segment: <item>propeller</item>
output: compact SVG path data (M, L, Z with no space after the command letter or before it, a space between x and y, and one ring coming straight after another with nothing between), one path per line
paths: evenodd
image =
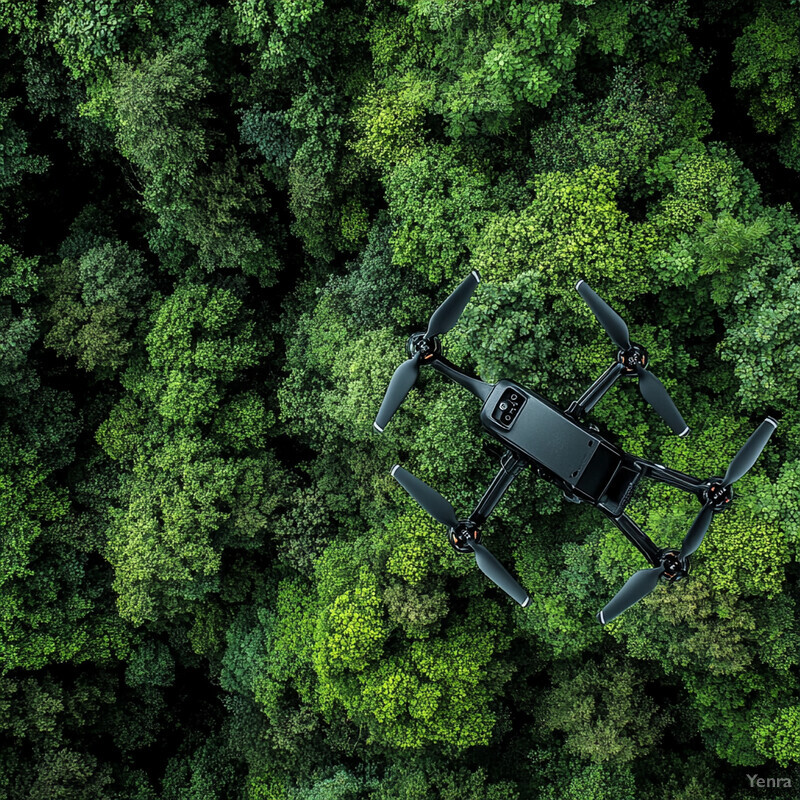
M450 528L454 529L458 527L459 523L452 505L435 490L399 465L395 465L390 473L415 501L438 522Z
M417 503L435 519L452 530L464 529L467 533L463 537L463 542L473 550L478 568L501 589L524 608L530 603L529 595L485 546L478 542L473 528L472 538L468 535L470 528L459 521L451 504L435 490L400 466L395 464L390 473Z
M391 418L402 403L415 383L419 372L419 363L422 353L418 350L413 356L398 366L392 376L373 426L382 433Z
M606 606L598 613L597 618L601 624L606 624L621 614L654 590L665 571L662 565L648 569L643 569L634 573Z
M673 581L687 573L687 558L699 548L715 513L725 508L731 499L730 486L745 475L754 464L777 426L777 422L768 416L751 435L731 461L721 482L711 484L708 491L708 497L685 537L679 552L669 551L662 554L661 565L652 568L640 570L633 574L614 597L596 616L602 625L611 621L653 591L663 575Z
M583 280L577 283L575 288L593 312L595 316L606 331L613 343L623 350L627 351L632 347L627 326L620 316Z
M478 270L473 270L445 300L437 309L430 318L425 338L430 339L436 336L444 334L450 331L458 321L480 280Z
M656 411L673 431L680 436L688 434L689 428L660 380L642 365L647 362L646 353L642 359L642 349L631 342L627 326L623 320L585 281L581 280L576 285L576 289L590 308L613 342L623 353L625 366L634 368L638 377L639 388L643 397Z
M417 342L418 350L407 360L401 364L394 372L373 425L381 434L389 421L402 403L415 383L419 373L420 362L431 358L434 354L432 339L450 331L458 321L480 280L478 270L473 270L440 305L429 319L427 330Z
M755 463L777 426L777 422L771 417L767 417L750 436L731 461L720 484L712 483L708 491L708 498L696 517L681 546L680 556L684 558L695 552L702 542L714 514L730 501L731 497L729 490L732 484L745 475Z

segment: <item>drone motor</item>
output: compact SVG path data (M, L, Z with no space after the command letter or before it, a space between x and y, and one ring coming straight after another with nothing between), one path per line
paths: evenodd
M458 525L454 528L448 528L448 540L455 551L462 554L472 552L471 542L481 544L481 532L471 520L459 520Z

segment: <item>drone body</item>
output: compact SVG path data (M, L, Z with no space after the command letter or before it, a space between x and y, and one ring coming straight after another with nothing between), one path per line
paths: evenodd
M621 454L596 433L569 418L542 396L508 380L502 380L497 384L481 410L481 422L486 429L510 449L520 454L552 475L552 480L564 482L564 486L586 501L599 504L603 496L602 489L607 486L612 476L621 465Z
M661 578L676 581L688 574L690 556L700 545L714 515L729 507L733 496L731 485L752 467L778 423L768 416L733 458L723 478L700 479L625 452L580 420L621 377L638 377L640 392L678 436L685 436L690 430L659 380L646 368L650 360L644 348L630 340L625 322L582 280L575 286L619 349L615 361L567 410L561 410L544 397L508 379L490 385L462 371L443 356L439 336L455 326L480 279L474 270L432 315L426 332L413 334L408 341L409 358L394 373L373 427L381 433L415 382L421 364L430 366L483 400L479 418L484 428L507 448L500 469L469 518L458 520L451 505L436 491L397 465L390 473L435 519L447 526L450 543L459 552L474 552L480 569L524 608L530 603L529 595L480 542L480 529L522 468L530 465L540 477L561 488L567 501L589 503L609 518L652 566L636 572L597 616L601 624L609 622L654 589ZM646 477L694 494L703 505L679 549L657 547L624 511L639 481Z

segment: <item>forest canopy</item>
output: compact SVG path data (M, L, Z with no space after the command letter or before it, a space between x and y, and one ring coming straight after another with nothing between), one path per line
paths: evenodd
M0 800L736 800L789 797L787 790L755 788L749 776L800 787L800 28L798 0L563 0L395 0L5 0L0 12ZM685 581L659 589L604 628L594 616L645 561L607 519L524 471L485 527L485 541L532 596L523 610L490 583L388 475L396 462L441 491L461 514L474 506L497 469L500 453L480 429L476 399L427 370L382 436L371 426L408 337L473 268L483 277L458 325L442 339L448 358L487 381L510 377L565 408L610 364L615 350L573 286L583 278L623 315L693 432L678 439L626 380L591 411L590 421L624 449L697 476L718 476L760 421L771 414L780 424L758 462L738 484L732 510L716 517ZM629 512L659 546L678 545L699 509L690 495L642 480Z

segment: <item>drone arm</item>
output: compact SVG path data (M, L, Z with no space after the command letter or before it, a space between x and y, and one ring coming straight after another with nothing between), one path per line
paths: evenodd
M501 460L501 467L487 490L472 513L470 518L479 528L485 522L511 484L526 464L525 460L508 450Z
M492 392L493 386L479 379L464 373L448 360L442 356L436 356L430 360L430 366L454 382L465 388L484 402Z
M658 566L661 562L660 558L661 550L652 541L636 524L636 523L624 513L616 517L607 515L611 520L622 532L626 537L642 554L652 566Z
M637 458L634 465L641 471L644 476L656 481L664 483L695 495L702 500L702 493L709 483L695 477L647 460Z
M615 361L584 393L578 401L573 401L566 413L577 421L585 414L589 412L610 389L616 382L625 369L622 363Z

